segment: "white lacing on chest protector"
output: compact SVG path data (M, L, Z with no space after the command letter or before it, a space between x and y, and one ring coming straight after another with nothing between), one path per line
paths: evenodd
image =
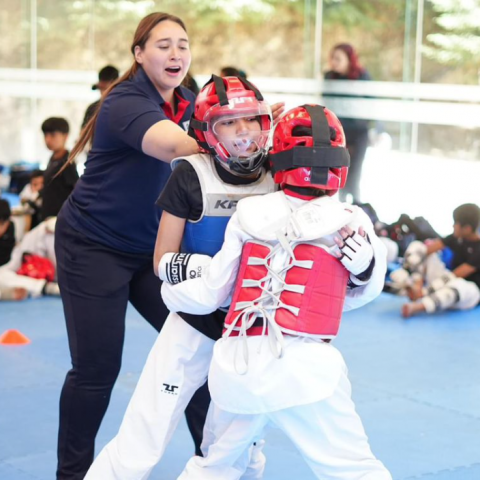
M244 374L248 368L248 357L247 330L252 327L258 318L263 318L262 337L267 334L271 351L276 358L282 358L284 347L284 340L282 331L275 319L276 311L281 308L288 310L295 316L299 315L300 308L285 303L279 298L284 291L304 294L305 285L287 284L285 280L288 270L294 267L312 269L313 261L296 259L293 249L295 244L287 240L284 234L280 233L277 236L279 242L265 258L249 257L247 265L256 266L264 266L267 270L266 276L258 280L246 279L242 280L242 288L254 287L262 289L261 295L252 301L243 301L231 306L235 312L239 312L225 331L224 337L228 337L234 330L238 332L239 339L242 343L243 359L245 363L245 368L238 368L237 361L237 350L235 354L235 368L237 373ZM277 271L271 268L271 259L282 249L286 251L289 257L288 264ZM274 287L273 279L277 282Z

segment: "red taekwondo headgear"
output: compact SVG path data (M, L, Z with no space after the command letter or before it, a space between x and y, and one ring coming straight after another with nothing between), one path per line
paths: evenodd
M262 166L268 151L269 134L272 127L272 115L270 107L256 87L248 81L240 77L228 77L222 78L212 74L212 77L202 89L196 99L194 114L190 122L189 134L195 138L203 149L212 154L221 165L238 175L248 175L256 171ZM253 118L259 121L260 130L253 135L237 138L219 140L216 127L221 123L233 121L241 118ZM257 147L252 153L252 145Z
M283 188L288 185L307 188L323 189L330 196L345 186L350 162L349 152L346 148L345 136L342 125L334 113L321 105L304 105L290 110L279 120L273 135L273 147L269 155L274 181Z

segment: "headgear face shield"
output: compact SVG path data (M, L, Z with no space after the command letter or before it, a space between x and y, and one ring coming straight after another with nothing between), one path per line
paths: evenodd
M272 125L272 116L270 108L256 88L247 81L234 77L226 77L222 79L213 75L213 81L204 87L197 98L194 118L191 123L194 135L202 147L211 152L223 167L238 175L250 175L262 166L268 152L269 138Z
M269 105L263 101L259 101L255 98L244 97L230 100L228 105L211 109L206 115L205 120L209 125L209 130L213 135L205 135L208 145L215 150L218 159L223 162L234 172L240 174L249 174L258 169L262 164L268 149L271 120L271 111Z

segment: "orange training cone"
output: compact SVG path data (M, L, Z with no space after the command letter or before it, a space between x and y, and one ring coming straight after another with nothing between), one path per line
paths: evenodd
M17 330L8 330L3 333L0 337L0 344L5 345L19 345L28 344L31 342L30 339Z

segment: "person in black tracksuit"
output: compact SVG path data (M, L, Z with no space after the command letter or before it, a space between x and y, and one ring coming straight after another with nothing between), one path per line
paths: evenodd
M351 194L355 203L361 202L360 182L361 178L363 163L369 141L368 135L369 121L363 119L338 117L343 127L345 134L350 157L350 166L346 185L340 193L341 199L346 199L348 194ZM354 48L348 43L334 45L330 55L330 65L331 69L325 73L324 78L327 80L358 80L367 81L372 80L367 70L360 65L357 54ZM325 97L339 95L325 94Z
M44 186L40 194L42 199L40 210L40 218L42 221L53 216L57 216L64 203L71 193L79 177L74 163L67 164L69 153L65 146L69 131L69 126L67 121L62 118L52 117L45 120L42 125L42 129L44 136L47 148L53 152L43 176L44 176Z
M105 92L110 85L118 79L119 75L118 69L113 66L107 65L100 70L98 74L98 82L92 85L92 90L99 90L101 95ZM84 116L81 126L82 130L86 126L88 122L94 115L97 111L101 102L101 98L88 106Z

